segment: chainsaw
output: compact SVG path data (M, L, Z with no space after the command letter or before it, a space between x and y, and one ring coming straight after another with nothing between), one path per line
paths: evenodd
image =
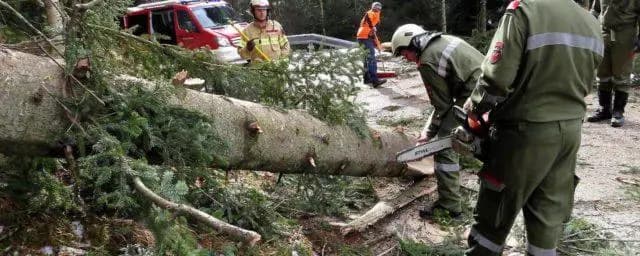
M434 154L440 151L447 149L452 148L454 138L451 136L447 136L400 151L396 155L397 162L403 163L411 161L415 161ZM465 130L472 133L475 138L472 143L474 153L479 153L480 149L480 141L488 136L489 130L488 113L483 114L481 118L475 118L475 116L469 116L460 106L454 106L453 109L456 120L463 125Z

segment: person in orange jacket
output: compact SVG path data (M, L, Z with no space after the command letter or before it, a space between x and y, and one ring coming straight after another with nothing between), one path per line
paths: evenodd
M364 63L364 84L370 84L375 88L385 83L386 79L379 79L377 76L377 64L375 56L375 48L380 48L380 43L376 34L377 30L376 27L379 23L382 6L381 2L373 2L370 10L366 12L360 23L360 26L357 32L357 38L360 45L364 47L369 51Z

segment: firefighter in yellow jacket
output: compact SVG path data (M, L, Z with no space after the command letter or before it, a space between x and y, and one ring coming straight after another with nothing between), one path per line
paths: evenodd
M289 43L282 27L277 21L269 19L269 13L270 5L268 0L251 0L250 5L251 12L255 20L246 27L243 31L247 38L247 41L243 40L240 42L239 55L244 59L246 59L253 63L267 61L259 52L258 49L270 60L275 60L288 57L290 50Z

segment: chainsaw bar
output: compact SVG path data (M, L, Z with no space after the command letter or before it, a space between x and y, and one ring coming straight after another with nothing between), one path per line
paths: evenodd
M432 141L410 148L401 151L396 154L396 161L402 163L417 160L433 154L438 152L452 147L452 137L448 136Z

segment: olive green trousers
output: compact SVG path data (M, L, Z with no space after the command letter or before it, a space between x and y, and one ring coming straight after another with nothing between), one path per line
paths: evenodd
M637 28L633 25L614 30L603 28L603 37L605 44L604 54L602 62L598 68L597 72L598 90L609 91L617 91L628 92L631 83L630 76L633 67L634 47L634 41L637 40Z
M466 255L501 255L504 243L518 213L523 210L529 246L528 253L532 255L555 255L555 249L562 232L563 224L570 217L573 206L574 191L578 181L575 172L577 153L580 146L582 119L539 123L521 122L494 125L491 131L488 160L479 174L481 185L477 204L474 213L475 222L472 227L469 238L469 248Z

